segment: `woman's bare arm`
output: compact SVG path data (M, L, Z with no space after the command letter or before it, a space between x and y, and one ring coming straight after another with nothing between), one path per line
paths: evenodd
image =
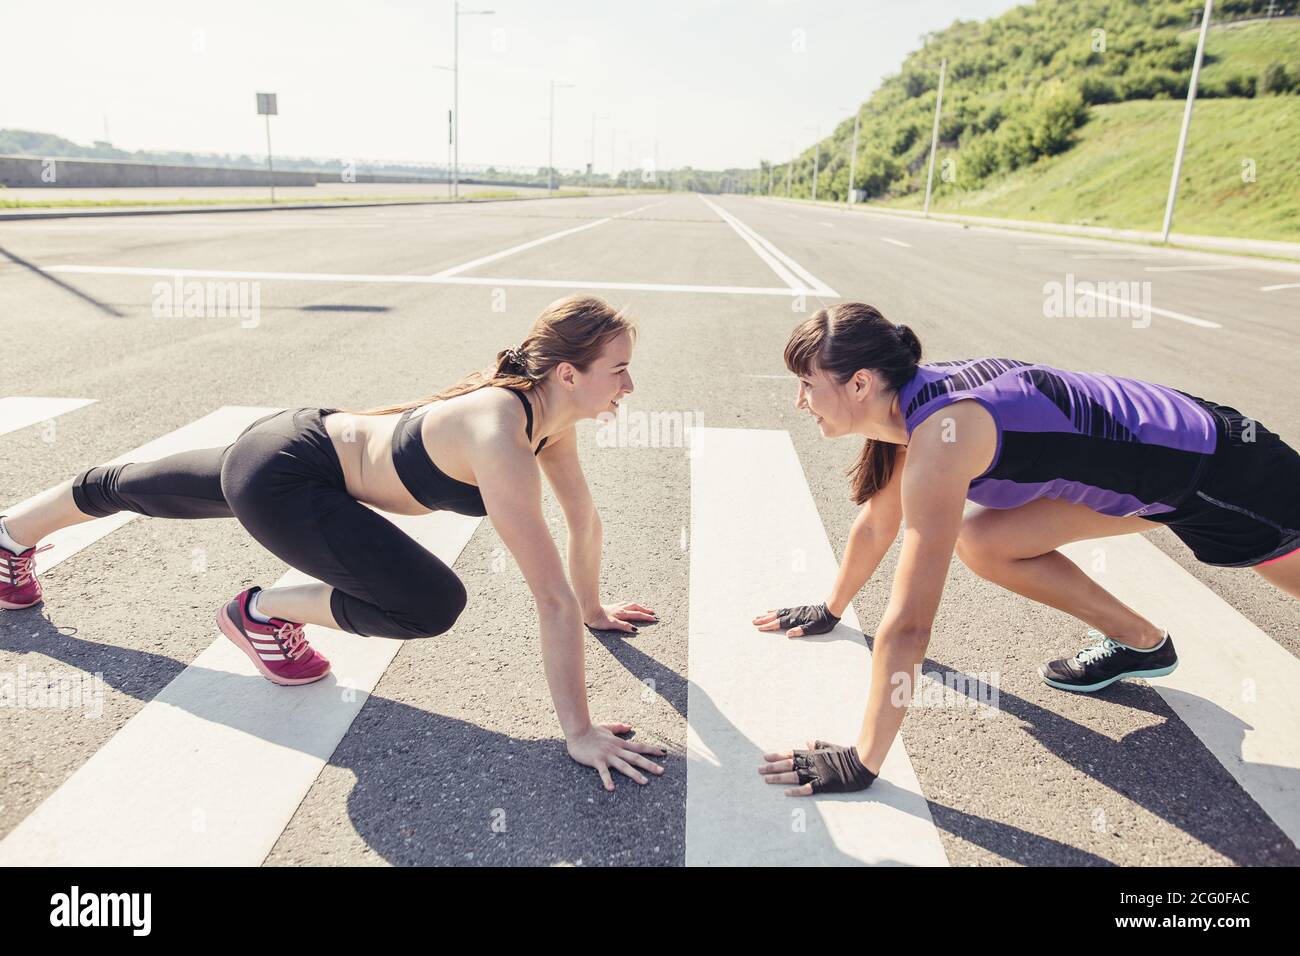
M514 557L538 606L543 666L553 703L572 758L597 769L607 789L614 789L609 770L616 769L641 783L648 782L637 768L660 774L663 769L643 756L647 753L665 753L662 748L614 736L632 729L626 724L593 725L589 714L585 681L584 638L581 609L565 575L560 556L544 518L541 499L541 476L531 448L524 442L522 433L506 414L474 423L465 451L494 528Z

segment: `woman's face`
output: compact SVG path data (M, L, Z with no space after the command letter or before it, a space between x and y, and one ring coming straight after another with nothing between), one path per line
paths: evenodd
M816 366L799 379L796 409L807 411L818 425L823 437L828 438L838 437L852 432L854 406L849 399L856 387L853 377L843 384L836 383L831 376Z
M595 418L602 414L617 414L619 402L634 390L629 368L633 350L633 341L630 332L624 332L608 343L598 358L593 361L586 372L577 374L574 398L586 417Z

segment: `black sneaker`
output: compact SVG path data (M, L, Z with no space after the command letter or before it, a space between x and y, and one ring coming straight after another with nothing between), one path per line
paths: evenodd
M1171 638L1166 631L1163 642L1155 648L1143 651L1134 649L1119 643L1093 629L1087 633L1097 641L1094 645L1083 650L1073 657L1055 660L1041 665L1039 669L1040 676L1049 685L1060 689L1078 692L1096 692L1121 679L1138 677L1143 678L1166 676L1175 670L1178 660Z

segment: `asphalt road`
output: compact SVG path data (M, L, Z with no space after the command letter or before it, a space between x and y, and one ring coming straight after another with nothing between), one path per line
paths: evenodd
M92 397L94 404L0 437L0 506L9 505L227 405L367 407L431 393L520 339L542 307L567 291L591 290L632 311L641 323L628 410L690 413L707 427L787 430L837 557L855 514L844 478L858 443L821 440L780 360L791 327L821 305L848 298L871 303L921 336L927 361L996 355L1153 380L1242 409L1300 448L1298 285L1297 267L1244 259L874 216L759 200L675 194L542 200L449 207L406 207L0 223L0 321L6 347L3 395ZM593 715L626 721L670 748L666 774L642 788L624 779L612 795L566 756L543 680L532 597L487 520L478 527L455 565L471 596L465 613L447 635L404 644L264 861L268 864L682 864L686 858L687 641L691 462L682 448L598 447L592 421L580 427L581 456L605 529L604 598L650 605L662 620L631 638L587 637L588 680ZM963 672L1000 672L1001 720L975 720L966 709L913 708L901 732L948 861L955 865L1297 865L1300 851L1149 684L1130 681L1100 696L1071 696L1041 684L1037 663L1084 646L1084 628L1067 616L996 588L954 563L927 662ZM11 831L215 640L212 611L248 584L270 584L286 570L234 522L138 519L45 574L46 604L0 615L0 668L104 674L104 713L93 720L72 709L2 709L0 838ZM1294 658L1300 650L1297 604L1250 573L1198 566L1164 529L1148 538ZM260 317L254 328L233 317L156 317L156 285L168 270L238 274L259 285ZM1045 282L1149 282L1152 320L1045 316ZM835 294L792 296L779 274L709 202L747 226ZM898 545L853 605L867 634L884 610ZM453 274L465 283L422 279L565 230L578 230ZM824 600L821 592L771 594L770 606ZM562 516L547 490L547 514L563 548ZM798 707L767 686L775 706Z

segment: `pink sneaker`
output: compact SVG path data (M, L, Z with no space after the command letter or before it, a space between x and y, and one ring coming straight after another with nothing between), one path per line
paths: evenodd
M330 662L311 647L304 637L303 625L276 618L265 625L248 615L249 601L262 588L253 587L241 593L217 611L217 623L223 634L245 653L267 680L283 685L305 684L321 679L330 671Z
M35 555L53 547L53 542L38 548L34 546L16 554L0 545L0 608L9 609L20 609L32 606L42 601L42 590L36 576L34 565Z

